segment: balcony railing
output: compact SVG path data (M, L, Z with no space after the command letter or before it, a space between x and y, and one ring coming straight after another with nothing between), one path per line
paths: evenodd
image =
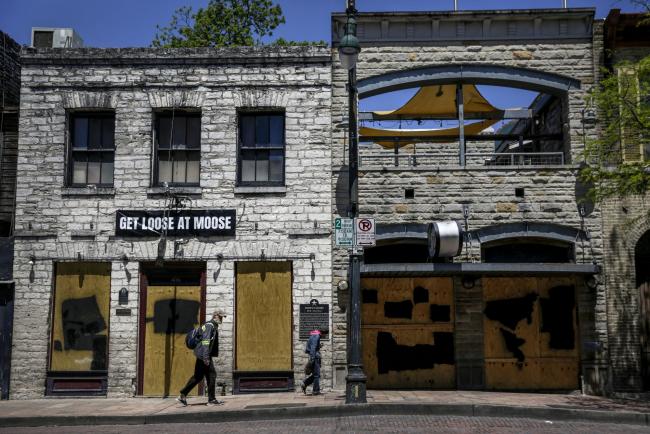
M526 152L524 153L466 153L466 166L470 167L511 166L537 166L564 165L564 152ZM420 154L391 154L359 155L359 164L361 168L376 167L389 167L414 168L420 166L457 166L459 162L458 153L422 153Z

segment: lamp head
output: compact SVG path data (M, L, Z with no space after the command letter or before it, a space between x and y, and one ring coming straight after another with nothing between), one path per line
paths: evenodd
M357 25L356 20L352 14L348 13L344 35L339 43L339 49L340 60L343 67L349 70L354 68L358 59L358 55L361 49L356 33Z

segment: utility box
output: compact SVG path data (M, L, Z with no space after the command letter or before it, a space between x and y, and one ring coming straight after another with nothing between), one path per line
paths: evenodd
M83 40L73 28L56 28L34 27L33 26L31 34L31 47L36 48L78 48L83 47Z

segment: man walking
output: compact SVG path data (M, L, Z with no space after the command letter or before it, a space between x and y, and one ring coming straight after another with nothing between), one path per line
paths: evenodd
M327 330L320 326L319 328L310 332L310 336L306 344L305 353L309 354L309 362L312 367L312 372L300 384L302 392L306 394L306 388L311 384L313 384L312 391L312 395L320 395L320 377L321 359L320 348L322 347L321 340L321 335L327 333Z
M186 397L191 390L205 378L207 379L208 387L208 405L224 404L215 398L215 393L216 371L211 357L218 357L218 327L226 316L224 310L218 309L213 312L211 320L202 325L200 331L201 335L201 339L193 351L196 357L194 373L190 378L184 388L180 390L180 395L177 399L183 406L187 405Z

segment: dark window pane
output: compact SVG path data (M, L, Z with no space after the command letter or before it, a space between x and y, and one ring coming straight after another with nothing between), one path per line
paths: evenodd
M177 151L173 153L173 168L172 181L175 183L186 183L186 153L183 151Z
M277 182L282 181L283 177L284 161L284 152L280 150L271 150L270 153L270 168L269 166L270 173L269 180Z
M172 167L171 158L168 157L168 151L159 152L158 171L158 182L161 183L165 182L172 183Z
M113 174L114 166L113 162L104 162L102 163L101 174L101 184L112 185L113 183Z
M250 182L255 181L255 151L242 151L241 170L241 182Z
M187 123L187 146L193 148L200 148L200 137L201 133L200 124L200 119L197 115L196 117L192 117L188 118Z
M101 182L101 184L106 184L111 185L113 184L114 156L113 152L106 152L102 154Z
M77 160L77 156L73 162L72 175L72 184L86 184L86 177L87 163L84 161Z
M271 145L275 146L284 145L284 116L275 115L270 117L270 141Z
M102 129L101 131L102 123L102 118L89 118L89 132L88 147L92 149L97 149L102 147L102 142L101 144L102 136Z
M255 142L257 146L263 147L268 146L269 142L269 116L256 116L256 135Z
M242 146L249 147L255 147L255 116L249 116L245 115L240 118L241 125L240 132L241 138L241 142Z
M173 145L187 145L186 134L186 117L182 116L175 116L173 124L174 131L173 132Z
M102 148L114 148L114 133L115 119L111 117L111 118L103 118L102 137Z
M88 144L87 142L88 130L88 119L80 117L73 119L74 130L73 141L73 148L87 148Z
M199 184L200 166L200 152L188 152L187 171L187 175L186 175L188 183L194 183Z
M98 184L100 181L101 159L101 156L97 154L91 154L88 158L88 167L87 184Z
M158 122L157 140L159 148L165 148L169 147L170 142L171 124L171 118L167 117L159 117Z
M255 176L255 181L259 182L269 181L269 158L268 151L257 151L257 156Z

